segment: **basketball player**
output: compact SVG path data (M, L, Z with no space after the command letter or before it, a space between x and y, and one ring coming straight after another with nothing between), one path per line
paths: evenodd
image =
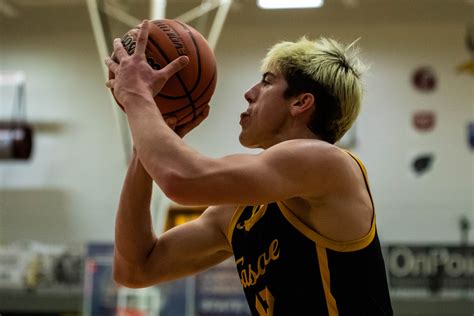
M207 157L187 146L180 137L202 121L207 112L192 124L174 132L174 119L165 122L152 98L173 74L187 65L188 57L180 57L161 70L154 70L147 64L144 54L149 27L146 20L142 25L134 54L129 56L118 39L114 43L116 61L106 58L106 64L116 77L106 85L114 90L116 98L125 108L135 147L121 195L116 222L116 245L114 259L114 278L119 284L134 288L144 287L198 273L234 255L238 272L252 315L393 315L382 256L375 223L374 207L365 170L358 158L334 145L350 127L359 113L362 91L360 66L350 47L344 47L335 41L322 38L314 42L303 38L297 42L284 42L274 45L263 61L263 78L244 94L249 107L241 116L240 142L247 147L265 149L259 154L236 154L217 159ZM169 198L182 205L212 205L196 220L174 228L159 236L154 235L149 208L153 179Z

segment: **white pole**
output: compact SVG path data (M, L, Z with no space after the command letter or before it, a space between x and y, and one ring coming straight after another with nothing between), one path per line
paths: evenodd
M186 12L175 18L175 19L185 23L188 23L193 20L203 15L220 6L220 4L219 0L215 0L213 1L204 1L198 6Z
M7 17L10 18L17 18L19 15L19 13L17 9L10 4L4 0L0 0L0 15L2 14Z
M125 12L121 9L112 5L105 3L104 8L104 12L119 21L131 27L135 27L142 22L138 19Z
M216 46L225 21L230 8L232 4L232 0L220 0L220 5L216 13L213 24L210 30L208 38L208 42L211 48L214 50Z
M107 47L106 42L111 39L106 39L102 24L101 22L96 0L87 0L87 4L97 48L98 49L99 57L105 80L108 80L108 69L104 62L103 63L104 58L110 54ZM121 136L124 154L124 162L127 166L130 157L131 147L131 136L125 116L118 107L111 93L109 93L111 105L114 107L114 111L118 128Z
M166 15L166 10L167 0L151 0L150 3L150 19L154 20L159 19L164 19Z
M163 233L165 226L165 222L168 214L168 210L170 205L170 201L156 184L157 183L153 182L153 193L151 203L151 209L157 216L153 216L154 220L153 226L157 235L161 235ZM166 16L166 8L167 0L150 0L150 12L149 16L151 20L164 19Z

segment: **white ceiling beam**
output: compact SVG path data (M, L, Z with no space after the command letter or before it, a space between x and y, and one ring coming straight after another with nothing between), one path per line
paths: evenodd
M150 18L151 20L164 19L166 16L166 10L167 0L150 0Z
M95 40L104 77L104 83L108 78L109 70L103 61L105 57L111 53L108 50L107 43L110 39L106 39L103 27L101 21L97 4L97 0L86 0ZM124 161L124 165L127 165L129 160L132 147L132 142L130 133L125 116L117 105L112 93L108 93L111 104L114 108L114 111L117 124L121 137L123 147ZM138 24L134 24L135 27Z
M188 23L215 9L221 5L221 1L217 0L213 0L211 1L204 1L198 6L174 18L175 19L185 23Z
M220 5L217 11L207 39L210 47L214 50L216 46L225 21L228 13L232 4L232 0L220 0Z
M15 18L19 16L19 14L18 10L5 0L0 0L0 15L3 15L10 18Z
M129 14L120 8L113 4L109 3L109 1L108 1L104 3L103 9L106 14L130 27L134 27L140 24L141 22L140 20L133 16Z

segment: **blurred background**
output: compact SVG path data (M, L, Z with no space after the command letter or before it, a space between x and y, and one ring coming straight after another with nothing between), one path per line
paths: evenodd
M190 146L207 155L217 157L236 152L253 152L242 147L238 141L240 114L247 106L243 93L260 78L259 65L269 46L280 40L295 40L304 35L311 38L327 36L349 43L359 38L362 59L370 68L364 77L365 91L362 111L356 124L339 145L356 153L366 164L376 208L378 231L384 250L395 315L472 315L474 311L474 237L471 232L474 216L474 0L326 0L319 8L270 10L259 7L253 0L0 0L0 315L249 315L233 262L228 261L197 276L142 290L120 288L110 279L115 214L130 152L131 141L124 116L105 87L106 73L102 60L110 53L112 41L145 18L178 18L199 30L214 48L218 66L218 80L209 118L184 139ZM155 188L152 206L156 230L160 232L199 216L203 209L184 207L172 203Z

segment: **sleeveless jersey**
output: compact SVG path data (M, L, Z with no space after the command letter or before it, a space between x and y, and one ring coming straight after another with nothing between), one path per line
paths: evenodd
M386 277L384 262L376 229L374 213L369 233L360 239L348 242L340 242L328 239L310 228L297 218L282 201L265 205L240 207L236 210L229 225L227 236L232 246L238 272L252 315L257 316L307 316L311 315L324 316L348 315L352 316L365 315L370 316L393 315ZM358 163L363 173L367 189L370 195L365 168L355 156L351 155Z

